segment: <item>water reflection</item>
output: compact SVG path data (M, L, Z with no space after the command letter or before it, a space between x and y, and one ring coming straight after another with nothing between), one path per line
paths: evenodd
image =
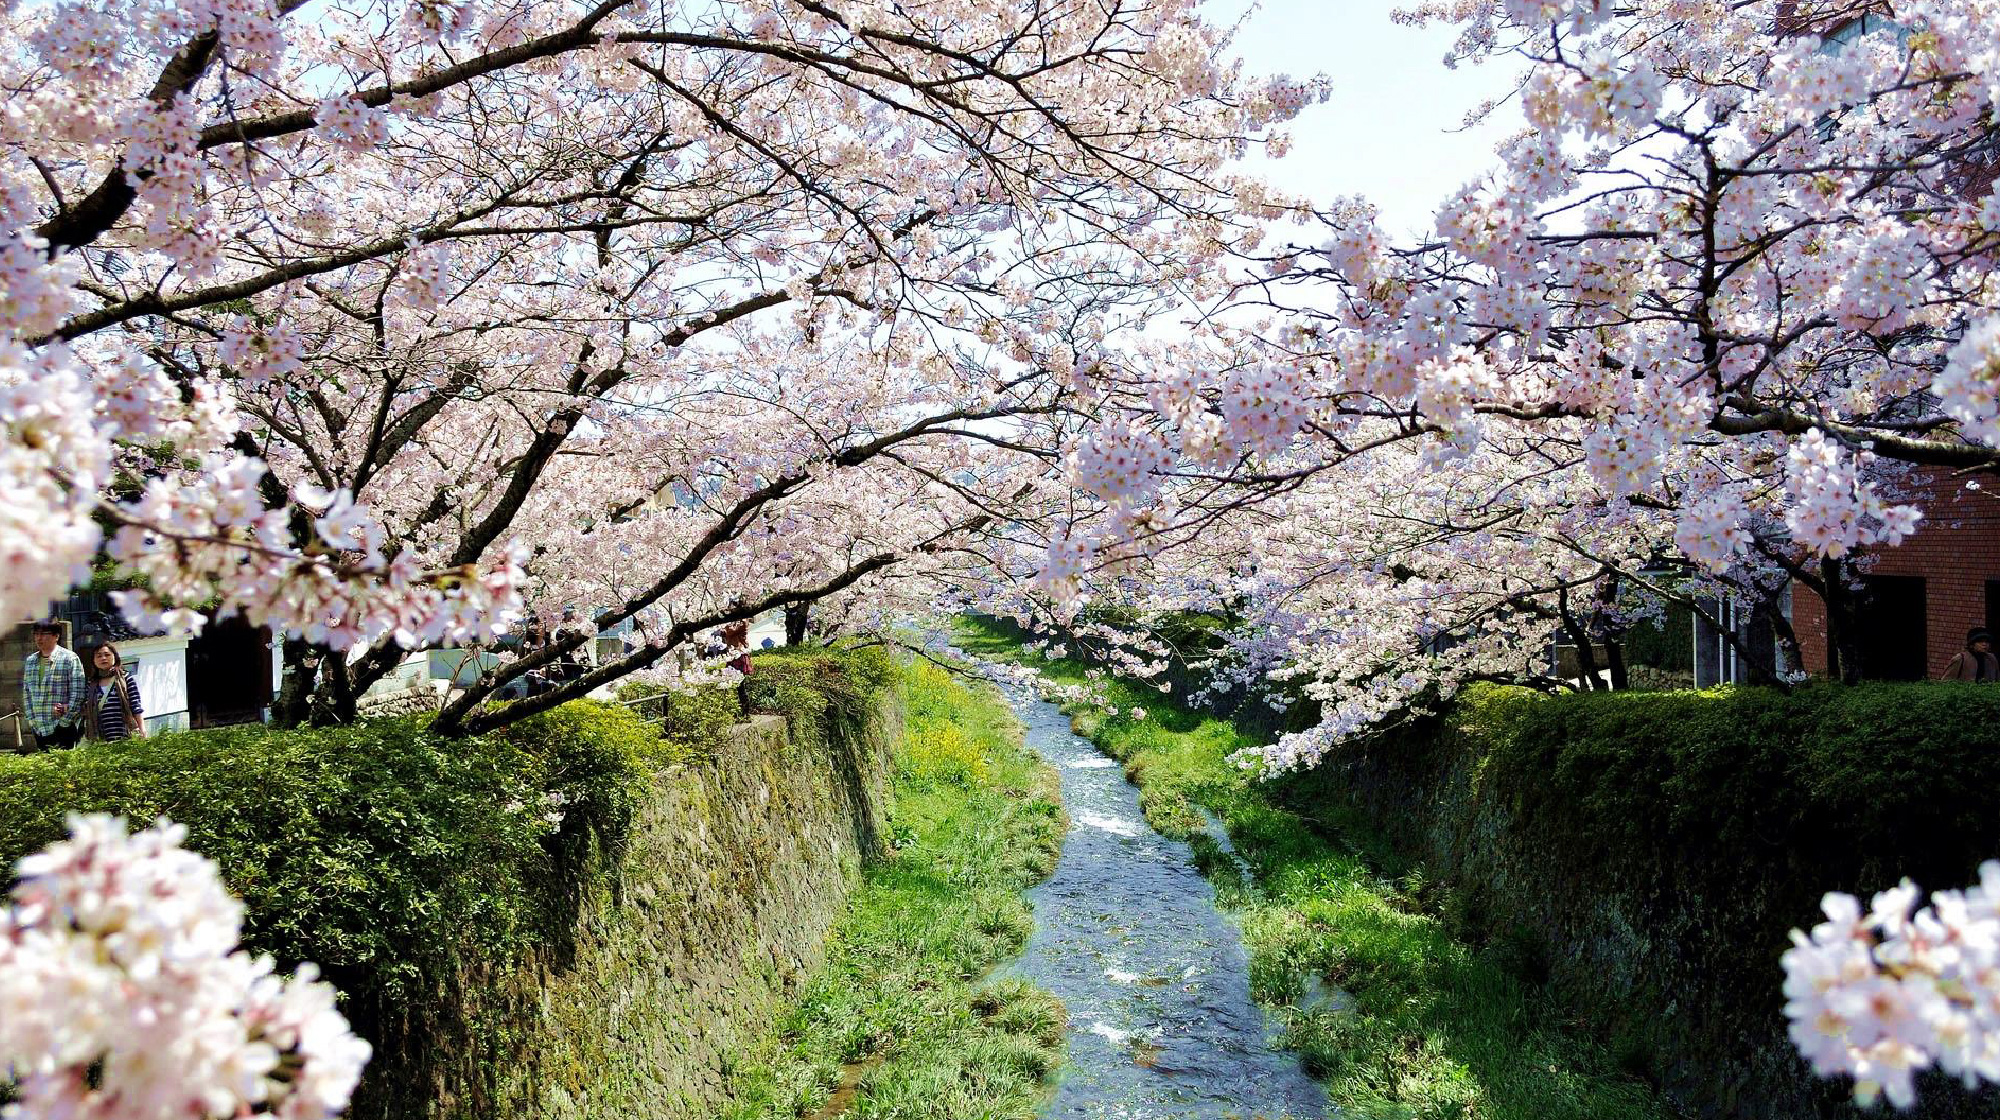
M1236 928L1215 909L1212 887L1190 864L1187 845L1165 839L1144 824L1136 793L1113 762L1071 732L1066 719L1049 703L1014 692L1010 697L1027 731L1027 744L1059 768L1071 827L1053 878L1031 892L1037 926L1023 957L1009 970L1055 992L1068 1006L1071 1022L1069 1065L1046 1117L1099 1120L1299 1120L1326 1115L1324 1096L1290 1055L1270 1049L1271 1024L1249 997L1246 958Z

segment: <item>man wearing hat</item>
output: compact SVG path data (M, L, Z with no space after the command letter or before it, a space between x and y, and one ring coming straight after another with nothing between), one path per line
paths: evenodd
M1944 672L1943 679L1993 683L2000 682L2000 658L1994 654L1991 634L1985 628L1973 628L1967 634L1965 650L1955 655Z
M36 651L25 660L23 690L25 715L41 749L73 746L79 739L86 683L81 660L71 651L61 646L62 626L54 620L33 623L32 632Z

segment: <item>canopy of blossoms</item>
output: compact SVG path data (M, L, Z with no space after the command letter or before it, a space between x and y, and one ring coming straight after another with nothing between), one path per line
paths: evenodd
M124 0L0 6L0 227L0 537L7 552L0 613L28 615L82 577L99 551L142 585L120 596L139 623L195 627L210 604L291 635L289 717L323 704L337 717L411 645L490 642L526 611L580 607L645 627L645 647L580 688L669 664L676 644L745 610L839 594L887 566L939 557L1002 524L1032 535L1060 434L1094 393L1086 373L1107 336L1158 311L1197 260L1229 249L1236 226L1219 168L1308 99L1306 86L1243 82L1188 2L1023 7L970 0L753 0L699 5L647 0L411 0L394 3ZM515 663L445 718L454 725L530 663Z
M1235 674L1299 680L1322 720L1261 755L1280 769L1483 677L1548 683L1538 660L1557 634L1584 648L1670 598L1736 597L1766 612L1789 581L1838 603L1857 555L1913 532L1928 494L2000 467L2000 132L2000 5L1973 0L1434 0L1403 16L1460 27L1453 61L1513 67L1512 95L1480 112L1522 115L1490 172L1441 202L1428 236L1397 244L1366 199L1285 199L1227 168L1316 95L1318 85L1245 79L1192 0L1027 5L983 0L61 0L0 5L0 614L26 616L104 564L121 568L123 609L140 624L191 627L228 612L288 635L284 718L340 718L414 646L491 643L525 616L587 615L453 697L438 726L477 732L635 674L701 674L704 634L780 606L863 626L933 601L1074 622L1132 674L1158 673L1170 649L1081 613L1088 605L1227 613ZM633 644L544 696L495 704L511 681L576 652L598 628L626 628ZM1828 916L1884 969L1926 917ZM1936 1051L1892 1032L1896 1046L1818 1055L1900 1101L1902 1083L1858 1064ZM1824 972L1818 932L1794 956L1801 977ZM1940 1061L1985 1077L1988 1043Z
M1454 61L1517 67L1513 97L1481 112L1523 115L1491 171L1441 203L1429 236L1396 245L1364 198L1312 203L1238 185L1238 213L1270 222L1262 238L1239 241L1240 268L1188 338L1121 350L1107 366L1100 420L1067 464L1079 498L1043 563L1038 603L1008 599L1008 609L1072 614L1086 602L1159 609L1221 603L1240 622L1232 664L1252 677L1298 677L1325 712L1319 728L1268 751L1271 764L1309 764L1327 744L1481 677L1543 682L1551 637L1583 647L1672 598L1695 605L1725 595L1769 616L1792 581L1837 604L1864 549L1901 542L1925 517L1923 494L1980 495L1977 477L2000 466L1996 425L2000 132L2000 9L1953 1L1722 4L1685 0L1457 0L1404 13L1461 26Z

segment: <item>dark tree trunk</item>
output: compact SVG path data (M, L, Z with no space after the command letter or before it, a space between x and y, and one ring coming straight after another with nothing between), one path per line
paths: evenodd
M1777 626L1783 621L1774 594L1766 593L1761 592L1753 602L1745 644L1747 654L1744 659L1749 675L1748 684L1769 685L1776 683Z
M1603 636L1605 657L1610 680L1610 687L1614 692L1629 689L1629 674L1623 658L1621 640L1625 628L1614 621L1619 589L1619 576L1615 569L1607 567L1597 589L1597 607L1592 629Z
M355 686L351 669L343 653L333 652L322 661L321 687L313 702L313 723L320 725L344 725L353 723L357 716L357 700L359 692Z
M281 727L294 727L309 723L318 725L351 723L358 715L358 698L373 684L384 677L401 662L405 652L394 644L372 651L350 665L344 654L294 638L283 643L284 672L282 689L272 703L272 724Z
M1779 593L1774 593L1771 600L1772 608L1767 615L1777 652L1781 650L1785 664L1794 672L1804 669L1803 655L1795 630L1776 600Z
M319 666L328 653L324 648L297 638L286 638L282 644L283 668L280 694L273 701L272 723L281 728L297 727L309 720L312 695L316 691Z
M1598 691L1603 689L1603 682L1597 677L1597 666L1590 634L1577 620L1569 608L1567 588L1558 591L1558 613L1564 630L1576 649L1580 676L1585 691Z
M784 612L784 620L786 644L792 646L803 645L808 635L808 627L811 605L810 601L786 604Z
M1828 676L1847 684L1858 683L1862 677L1856 629L1856 604L1852 590L1848 587L1842 562L1828 557L1821 562L1824 586L1821 591L1826 608L1826 624Z

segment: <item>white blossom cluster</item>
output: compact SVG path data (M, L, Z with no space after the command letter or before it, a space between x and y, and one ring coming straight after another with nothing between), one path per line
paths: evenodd
M1883 544L1894 546L1914 531L1922 515L1914 506L1886 504L1873 484L1862 480L1863 469L1875 459L1867 450L1849 455L1817 429L1812 429L1788 451L1784 486L1793 503L1786 513L1786 526L1793 535L1819 554L1838 558L1861 546Z
M1792 931L1794 946L1782 956L1791 1038L1820 1076L1852 1076L1856 1100L1866 1106L1884 1095L1898 1108L1909 1108L1915 1100L1914 1074L1934 1066L1963 1079L1967 1087L2000 1082L2000 861L1988 861L1980 867L1981 884L1965 891L1938 891L1918 910L1918 889L1908 881L1875 896L1865 915L1855 896L1829 892L1822 903L1827 920L1808 933Z
M237 947L243 910L223 885L214 862L181 847L185 828L166 822L128 836L124 821L107 815L71 815L70 838L22 860L11 906L0 910L0 1080L14 1079L18 1099L0 1110L5 1120L203 1120L207 1118L267 1116L298 1120L336 1116L345 1106L371 1051L335 1008L335 993L307 963L289 980L275 975L270 957L253 957Z
M1943 402L1946 412L1960 422L1968 436L1991 443L2000 442L2000 316L1992 316L1974 324L1950 353L1948 361L1933 385Z

